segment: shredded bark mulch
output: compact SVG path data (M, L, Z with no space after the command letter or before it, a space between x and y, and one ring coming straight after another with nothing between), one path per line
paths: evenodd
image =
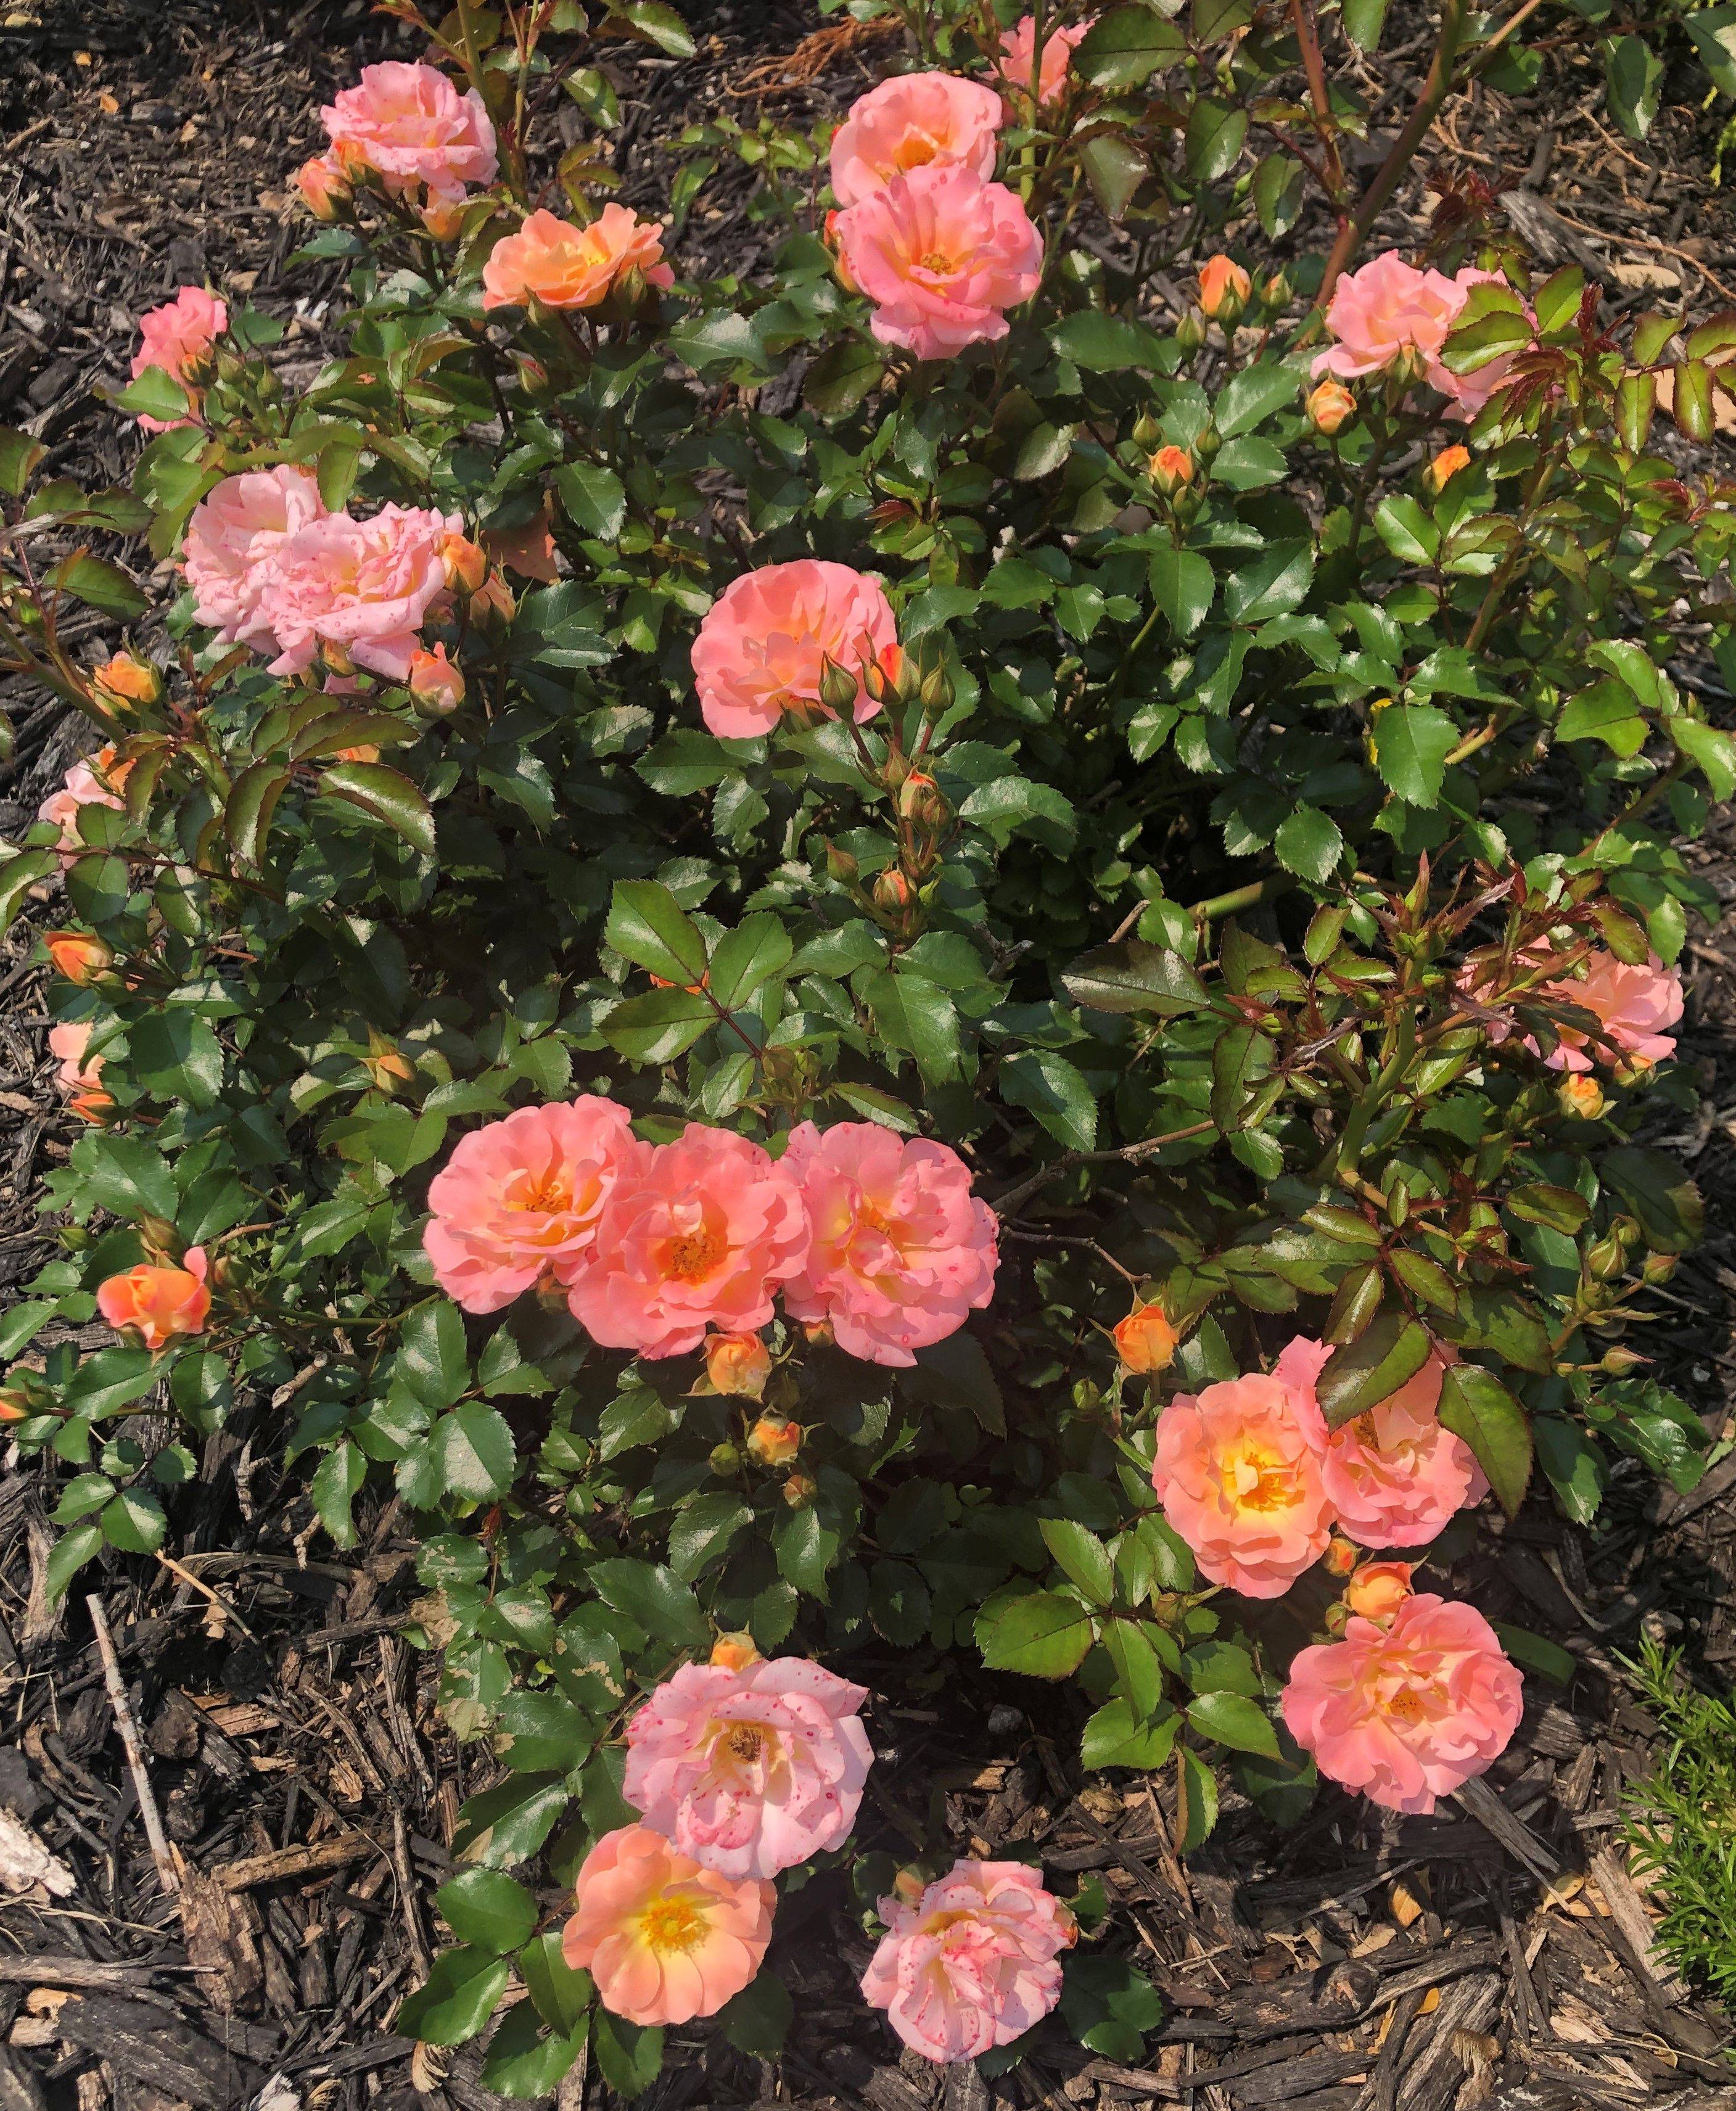
M840 1878L819 1880L785 1903L771 1959L796 1993L797 2026L775 2066L680 2031L647 2111L783 2101L899 2111L1195 2104L1204 2111L1736 2107L1727 2013L1684 1985L1651 1947L1648 1900L1627 1873L1618 1819L1624 1784L1646 1772L1659 1736L1623 1663L1643 1632L1680 1642L1701 1673L1727 1682L1736 1659L1736 1456L1680 1497L1626 1464L1594 1530L1570 1528L1536 1500L1511 1527L1490 1519L1455 1582L1490 1614L1559 1641L1579 1666L1568 1688L1530 1677L1525 1727L1497 1767L1432 1818L1402 1820L1330 1791L1295 1831L1279 1832L1232 1791L1208 1847L1179 1864L1167 1777L1085 1785L1076 1764L1079 1697L911 1655L852 1660L876 1694L869 1844L897 1850L920 1836L936 1794L960 1850L1037 1852L1061 1891L1094 1877L1111 1908L1102 1941L1150 1974L1166 2008L1137 2067L1083 2051L1057 2021L1022 2068L998 2079L903 2057L855 1991L870 1946ZM435 1659L411 1647L414 1545L395 1502L375 1502L352 1555L332 1556L296 1481L272 1464L284 1399L249 1401L203 1450L198 1486L163 1557L93 1564L57 1609L44 1597L50 1476L37 1464L0 1475L0 2111L492 2111L474 2049L438 2054L392 2034L391 2017L443 1941L429 1901L447 1873L458 1804L498 1771L487 1746L459 1746L434 1707ZM342 289L329 270L283 271L303 231L284 185L318 139L317 107L363 62L409 49L358 0L288 8L180 0L0 1L0 419L40 435L62 473L120 480L135 443L95 392L123 379L138 312L189 279L262 301L290 323L281 359L312 370ZM1542 261L1583 262L1621 308L1736 302L1736 232L1708 177L1716 128L1689 70L1673 71L1652 138L1636 145L1614 133L1591 57L1544 93L1516 102L1481 87L1448 105L1437 149L1484 179ZM684 65L625 46L611 61L624 105L616 156L630 198L657 197L682 125L711 110L807 120L857 93L884 61L875 33L794 0L690 7L702 49ZM1643 1344L1718 1435L1729 1429L1736 1262L1736 947L1727 926L1690 941L1688 1057L1698 1067L1700 1111L1675 1137L1711 1205L1708 1239L1667 1288L1676 1323ZM41 1184L78 1133L52 1085L33 944L53 908L48 893L0 944L0 1301L56 1251ZM0 832L20 826L89 736L43 699L13 692L18 756L0 775ZM1428 58L1421 16L1366 69L1377 162ZM707 185L690 223L695 254L743 254L748 175L729 168ZM1736 897L1736 819L1687 853L1725 901ZM1400 193L1381 235L1415 242L1432 204L1419 179ZM607 2094L583 2060L555 2100L577 2111ZM1185 281L1187 228L1157 287ZM113 642L92 617L85 649Z

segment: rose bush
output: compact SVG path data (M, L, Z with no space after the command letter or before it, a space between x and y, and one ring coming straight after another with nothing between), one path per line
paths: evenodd
M194 288L151 322L121 408L148 433L130 491L39 482L39 447L1 434L0 656L89 716L95 747L0 867L0 909L52 897L51 1051L84 1128L50 1187L63 1252L0 1325L13 1439L67 1469L48 1582L161 1545L196 1442L236 1419L339 1546L366 1491L394 1490L422 1537L423 1628L455 1732L492 1743L501 1774L465 1806L441 1909L458 1938L398 2027L445 2044L481 2031L516 1968L529 1991L494 2032L488 2079L524 2095L552 2087L589 2031L617 2089L656 2072L663 2026L718 2012L738 2044L775 2044L789 2002L762 1966L779 1886L845 1860L883 1937L864 1986L907 2044L943 2059L1009 2046L1060 1997L1075 1917L1021 1865L854 1854L876 1651L1079 1684L1084 1764L1161 1771L1181 1850L1211 1830L1221 1768L1281 1821L1326 1777L1418 1812L1498 1758L1517 1722L1525 1639L1438 1591L1486 1494L1589 1520L1618 1469L1694 1482L1706 1435L1632 1344L1699 1217L1692 1185L1643 1135L1694 1097L1670 1065L1688 919L1717 910L1677 846L1736 785L1736 748L1702 701L1734 679L1731 488L1700 464L1736 320L1645 315L1618 338L1579 271L1542 275L1451 178L1420 253L1364 252L1451 79L1511 42L1448 2L1424 99L1360 197L1307 0L1278 25L1244 0L1010 18L957 0L911 0L907 57L828 134L702 124L654 216L610 199L608 51L566 0L457 10L430 27L426 61L371 68L335 102L299 190L352 278L345 348L292 397L272 370L273 320ZM728 157L755 167L771 261L748 279L695 267L689 215ZM85 667L61 636L69 602L142 623L134 537L186 588L128 655ZM564 1941L507 1871L549 1843L577 1901ZM609 0L612 30L690 50L658 0ZM1159 304L1183 227L1205 230L1197 305ZM1298 237L1311 184L1337 234L1324 257ZM548 143L564 89L585 136L557 157ZM100 1314L116 1339L84 1354L69 1336Z

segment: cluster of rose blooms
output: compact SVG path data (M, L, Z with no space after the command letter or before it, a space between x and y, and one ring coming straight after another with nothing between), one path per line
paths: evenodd
M623 1796L643 1819L600 1838L581 1865L562 1947L567 1963L590 1973L604 2007L642 2026L678 2023L714 2013L757 1976L770 1938L777 1875L843 1845L853 1826L874 1754L859 1715L868 1691L803 1659L764 1659L745 1635L720 1639L708 1664L686 1664L654 1691L627 1723ZM933 1882L906 1871L878 1909L887 1928L861 1983L906 2044L936 2062L965 2061L1018 2037L1055 2008L1061 1990L1059 1955L1077 1936L1070 1912L1024 1863L961 1860Z

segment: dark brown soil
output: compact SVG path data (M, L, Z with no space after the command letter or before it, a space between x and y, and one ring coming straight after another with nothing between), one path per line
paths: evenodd
M1643 1947L1644 1907L1624 1875L1616 1807L1656 1738L1620 1660L1644 1627L1679 1640L1714 1677L1736 1663L1736 1457L1683 1499L1627 1466L1595 1531L1569 1529L1540 1501L1507 1530L1491 1522L1458 1581L1488 1611L1563 1641L1580 1667L1568 1690L1533 1678L1525 1727L1496 1772L1437 1818L1400 1821L1333 1794L1286 1835L1230 1795L1219 1835L1183 1869L1170 1851L1167 1783L1080 1786L1074 1696L905 1658L852 1666L877 1688L875 1843L895 1847L939 1788L961 1849L1037 1850L1061 1890L1094 1873L1113 1908L1104 1942L1134 1955L1166 1996L1167 2014L1137 2069L1080 2052L1055 2025L1021 2070L998 2080L902 2059L854 1991L868 1945L835 1879L786 1902L772 1960L797 1992L797 2027L775 2068L684 2032L647 2110L781 2100L913 2111L1180 2104L1341 2111L1733 2105L1726 2014L1686 1991ZM166 1560L91 1567L57 1613L43 1601L50 1476L35 1464L0 1476L0 1795L71 1878L0 1907L0 2111L406 2111L421 2104L484 2111L474 2051L429 2054L389 2034L392 2013L441 1941L429 1909L461 1798L491 1778L489 1751L454 1744L434 1706L434 1662L407 1646L414 1549L393 1503L375 1507L354 1556L330 1557L298 1488L270 1463L280 1402L255 1402L208 1446ZM357 0L289 7L183 0L0 0L0 422L26 424L72 474L122 478L134 445L94 392L123 375L136 314L182 281L205 278L292 317L284 360L312 361L339 288L318 270L283 274L302 229L284 186L317 136L316 107L363 61L409 48ZM1588 59L1523 104L1479 89L1448 106L1438 141L1461 168L1507 187L1507 211L1544 261L1584 262L1620 304L1712 309L1736 300L1736 238L1707 175L1715 129L1690 71L1674 73L1652 138L1635 146L1612 129ZM807 0L693 1L702 52L688 65L623 50L618 159L631 197L657 197L671 138L707 107L811 116L877 71L875 42L802 46L820 22ZM1736 1364L1736 946L1722 928L1691 942L1689 1057L1698 1066L1702 1110L1675 1137L1712 1205L1711 1236L1670 1286L1678 1323L1652 1346L1665 1375L1725 1434ZM0 943L0 1302L52 1249L38 1223L43 1182L75 1134L49 1081L29 921ZM20 824L84 741L44 700L13 694L19 756L0 776L0 831ZM85 1599L101 1600L178 1874L171 1894L152 1859ZM1427 56L1420 22L1368 69L1377 161ZM695 245L741 254L746 179L716 178L693 224ZM1688 853L1725 901L1736 896L1736 821ZM1391 236L1412 240L1430 202L1416 182L1394 206ZM560 2111L604 2099L582 2066L560 2092Z

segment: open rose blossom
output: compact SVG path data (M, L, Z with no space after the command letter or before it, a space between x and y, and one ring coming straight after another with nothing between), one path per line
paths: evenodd
M988 1205L971 1195L970 1169L951 1147L929 1140L906 1140L874 1123L840 1123L822 1132L811 1122L793 1128L780 1165L801 1189L814 1237L805 1268L784 1287L785 1309L798 1322L829 1321L838 1346L852 1355L885 1365L912 1365L916 1351L957 1332L971 1310L984 1308L993 1298L998 1261L997 1219Z
M180 1267L142 1263L102 1282L97 1294L98 1308L104 1320L115 1329L135 1329L150 1351L158 1351L176 1336L195 1334L202 1329L210 1310L207 1255L202 1246L189 1247Z
M117 763L116 747L111 742L70 766L61 788L48 797L38 809L37 819L53 824L60 829L60 850L66 862L89 847L78 827L79 814L86 806L98 805L118 810L125 806L121 793L132 765Z
M220 643L243 642L263 651L272 647L271 632L258 619L259 604L268 579L270 561L287 538L326 514L314 471L292 464L251 471L225 479L194 509L184 542L183 556L188 583L195 597L194 619L217 631Z
M911 351L920 359L952 358L973 343L998 340L1008 333L1005 311L1032 297L1041 279L1043 241L1016 193L999 183L984 183L971 170L955 166L927 166L899 175L833 220L832 230L851 283L875 305L870 327L878 341Z
M51 1028L48 1037L49 1052L57 1061L57 1082L68 1095L71 1110L87 1121L99 1122L115 1105L111 1096L101 1087L100 1079L104 1061L102 1056L88 1054L93 1028L89 1022L64 1022Z
M622 1794L652 1827L705 1868L733 1877L770 1877L841 1843L854 1822L873 1755L859 1715L868 1691L804 1659L757 1659L739 1670L714 1664L684 1665L656 1690L626 1725L627 1752Z
M811 1239L807 1214L796 1183L758 1144L731 1133L689 1122L678 1141L649 1150L624 1170L598 1220L594 1241L567 1279L572 1314L598 1343L659 1359L699 1348L708 1332L753 1332L770 1322L775 1287L804 1266Z
M1023 1863L959 1860L950 1873L911 1897L883 1897L878 1909L888 1927L861 1982L866 2000L881 2009L903 2043L930 2060L949 2063L970 2059L1021 2036L1057 2007L1062 1986L1059 1954L1076 1941L1077 1927L1068 1909L1046 1889L1038 1872Z
M357 521L346 513L325 514L289 536L273 550L257 606L257 620L270 631L278 650L270 671L279 674L304 674L323 647L339 648L361 666L395 681L407 679L418 645L420 628L448 588L441 543L461 527L461 515L389 504L370 520Z
M1470 290L1438 271L1418 270L1392 250L1338 279L1325 311L1326 325L1337 343L1316 356L1311 370L1316 379L1329 373L1346 380L1384 370L1406 355L1414 353L1424 365L1436 361L1446 337Z
M1420 1592L1403 1600L1384 1628L1370 1619L1352 1617L1341 1641L1307 1647L1295 1658L1281 1702L1284 1721L1293 1736L1329 1777L1388 1808L1413 1815L1433 1813L1437 1800L1485 1770L1506 1748L1521 1718L1523 1682L1484 1617L1469 1605Z
M1438 1356L1432 1356L1402 1388L1329 1435L1322 1468L1325 1487L1342 1529L1360 1545L1377 1549L1421 1546L1434 1539L1461 1509L1481 1500L1489 1486L1467 1443L1440 1424L1436 1415L1446 1366Z
M145 313L140 320L141 342L131 361L131 376L135 380L149 368L160 368L183 384L193 380L208 360L216 341L228 327L226 304L199 287L182 286L172 301ZM137 422L147 431L157 433L172 429L170 424L141 413Z
M1532 997L1570 1006L1593 1015L1602 1029L1598 1042L1565 1022L1559 1028L1559 1042L1547 1060L1548 1068L1581 1074L1622 1059L1645 1067L1670 1056L1676 1046L1675 1037L1660 1030L1679 1023L1684 1010L1680 974L1652 952L1643 964L1625 964L1606 950L1596 948L1584 960L1578 977L1537 984ZM1620 1055L1612 1058L1610 1043Z
M776 1891L769 1882L733 1879L703 1868L647 1826L630 1825L606 1834L589 1853L576 1877L575 1914L563 1932L562 1954L570 1968L589 1972L604 2008L642 2027L678 2024L714 2013L756 1977L770 1940Z
M1311 1390L1288 1382L1281 1368L1271 1376L1252 1374L1208 1385L1198 1396L1179 1395L1162 1412L1157 1426L1152 1481L1169 1523L1191 1549L1207 1579L1256 1599L1278 1597L1321 1555L1328 1544L1332 1512L1321 1477L1325 1428Z
M483 307L526 306L534 299L551 310L588 309L600 305L624 273L636 269L648 284L666 290L674 284L673 270L663 259L661 225L641 220L629 207L611 202L589 225L580 228L543 209L531 213L517 232L497 242L484 266Z
M998 134L1002 119L1001 98L983 84L939 71L896 75L879 84L854 102L831 143L830 161L831 185L840 207L852 207L897 175L921 166L961 166L986 182L993 177Z
M598 1218L618 1179L649 1152L631 1133L629 1110L607 1097L589 1094L568 1103L521 1108L465 1136L429 1187L429 1220L423 1241L439 1286L466 1310L481 1314L499 1310L547 1277L566 1282L590 1250Z
M834 715L820 699L828 664L857 677L854 716L859 723L872 718L879 708L862 684L864 670L876 665L889 679L896 677L902 662L894 619L880 580L840 563L804 559L757 568L735 579L707 611L691 651L696 689L706 726L721 738L747 738L772 732L788 717L799 726Z
M425 185L431 198L452 203L462 197L469 186L491 184L498 170L495 131L479 95L473 89L461 94L443 72L427 64L388 61L364 67L357 84L342 92L320 114L339 162L345 169L372 172L394 196Z
M1009 116L1016 107L1011 98L1018 96L1028 106L1035 61L1035 19L1029 15L1002 36L997 70L1009 89ZM1038 81L1038 98L1045 106L1056 101L1066 92L1073 51L1088 33L1092 17L1077 24L1057 29L1044 39Z

